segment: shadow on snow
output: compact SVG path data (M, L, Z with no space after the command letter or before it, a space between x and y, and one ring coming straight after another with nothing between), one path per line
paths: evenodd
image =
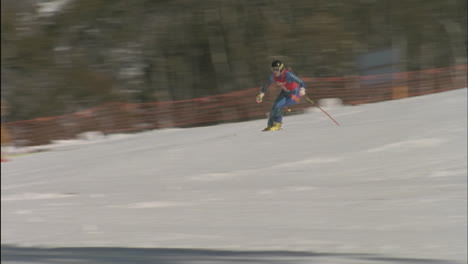
M234 263L274 263L278 264L291 263L316 263L320 259L329 261L334 260L344 264L346 260L354 262L358 260L362 263L389 264L437 264L455 264L455 262L440 260L408 258L399 258L389 257L371 254L341 253L322 253L302 251L284 251L280 250L262 251L234 250L191 249L175 248L130 248L108 247L74 247L52 248L30 247L20 247L12 245L1 245L1 257L2 263L13 263L17 262L35 264L43 263L52 264L72 263L89 264L117 264L121 263L142 264L182 264L217 263L221 264Z

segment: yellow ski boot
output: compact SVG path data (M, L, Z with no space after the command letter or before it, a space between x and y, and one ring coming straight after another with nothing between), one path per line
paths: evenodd
M272 127L271 127L269 131L277 131L281 130L281 127L282 123L278 122L274 122Z
M282 123L278 122L274 122L272 126L270 126L266 127L263 131L277 131L281 130L281 127Z

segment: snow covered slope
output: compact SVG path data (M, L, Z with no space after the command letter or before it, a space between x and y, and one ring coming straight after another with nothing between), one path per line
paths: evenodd
M2 263L66 263L116 263L223 263L408 263L467 263L467 89L366 105L325 108L342 126L337 126L316 108L305 114L285 117L282 132L260 132L267 120L261 120L187 129L168 129L101 139L89 144L66 145L51 151L16 157L2 164L2 212L1 219Z

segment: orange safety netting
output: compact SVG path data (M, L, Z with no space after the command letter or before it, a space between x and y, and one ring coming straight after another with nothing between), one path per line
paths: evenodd
M74 138L81 133L89 131L100 131L104 133L139 131L162 128L199 126L229 122L265 118L278 92L272 86L264 98L267 103L257 104L255 98L261 88L255 88L218 95L187 100L147 103L111 103L71 114L59 116L39 118L31 120L4 123L16 144L26 146L48 144L51 140L70 139ZM368 103L414 96L462 88L467 87L466 76L468 65L458 66L421 71L379 75L325 78L302 78L306 83L308 96L315 100L326 98L340 98L344 104L350 105ZM299 104L292 108L299 110L313 106L303 99Z

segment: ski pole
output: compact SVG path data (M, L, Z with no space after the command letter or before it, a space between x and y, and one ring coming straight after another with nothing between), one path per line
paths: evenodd
M311 104L316 106L331 119L335 123L339 126L340 126L338 122L334 119L324 110L313 101L310 98L306 97L306 98Z

